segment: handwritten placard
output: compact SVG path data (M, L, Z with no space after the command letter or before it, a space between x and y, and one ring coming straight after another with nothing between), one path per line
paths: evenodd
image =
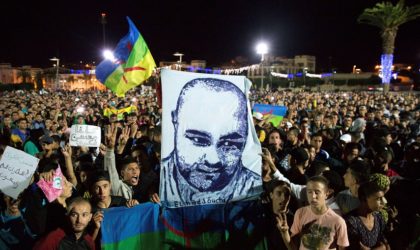
M70 136L70 145L73 146L99 147L101 142L101 131L100 127L89 125L74 125L71 127Z
M38 166L39 159L28 154L24 152L8 146L5 150L0 161L0 188L2 192L11 197L17 199L18 195L28 186L33 174Z

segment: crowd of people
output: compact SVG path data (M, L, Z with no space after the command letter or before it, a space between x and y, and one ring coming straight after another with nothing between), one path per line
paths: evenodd
M261 175L264 191L256 202L262 207L261 228L269 249L413 249L420 248L420 206L417 199L420 188L420 108L418 95L410 93L326 92L284 91L253 91L248 95L252 104L256 103L287 106L287 113L278 127L274 127L267 115L253 112L255 130L262 146L262 164ZM161 121L162 111L156 89L138 88L119 98L107 91L17 91L0 93L0 158L7 145L16 148L41 159L29 186L15 199L1 193L0 249L93 249L101 247L101 225L104 209L121 206L132 207L145 202L160 203L159 192L161 153ZM102 131L102 144L97 148L69 146L70 127L75 124L98 125ZM37 184L40 180L51 181L57 174L59 168L63 174L62 191L58 198L50 203Z

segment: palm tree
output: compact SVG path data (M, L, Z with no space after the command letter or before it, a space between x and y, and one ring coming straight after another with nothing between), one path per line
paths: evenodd
M365 9L358 19L358 22L368 24L379 28L382 40L382 46L383 54L381 55L382 75L382 83L384 86L384 92L388 92L391 76L391 72L393 61L393 57L396 37L399 26L420 16L420 6L419 4L409 7L404 5L404 0L400 0L395 6L390 2L385 2L377 3L374 7Z

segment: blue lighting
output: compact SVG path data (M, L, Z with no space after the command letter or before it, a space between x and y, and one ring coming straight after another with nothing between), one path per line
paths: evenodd
M300 77L304 75L302 73L298 73L294 75L298 77Z
M81 74L79 75L84 74L90 74L90 70L78 70L70 69L69 72L70 70L70 74Z
M394 54L382 54L381 56L382 74L382 83L385 84L389 84L391 79L392 73L393 55Z

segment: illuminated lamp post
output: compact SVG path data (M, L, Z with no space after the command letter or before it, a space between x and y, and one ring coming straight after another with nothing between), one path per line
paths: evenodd
M264 42L260 42L256 47L257 54L261 54L261 60L260 64L261 72L261 89L263 89L264 81L264 70L263 66L264 58L264 54L267 54L268 52L268 45L265 43Z

